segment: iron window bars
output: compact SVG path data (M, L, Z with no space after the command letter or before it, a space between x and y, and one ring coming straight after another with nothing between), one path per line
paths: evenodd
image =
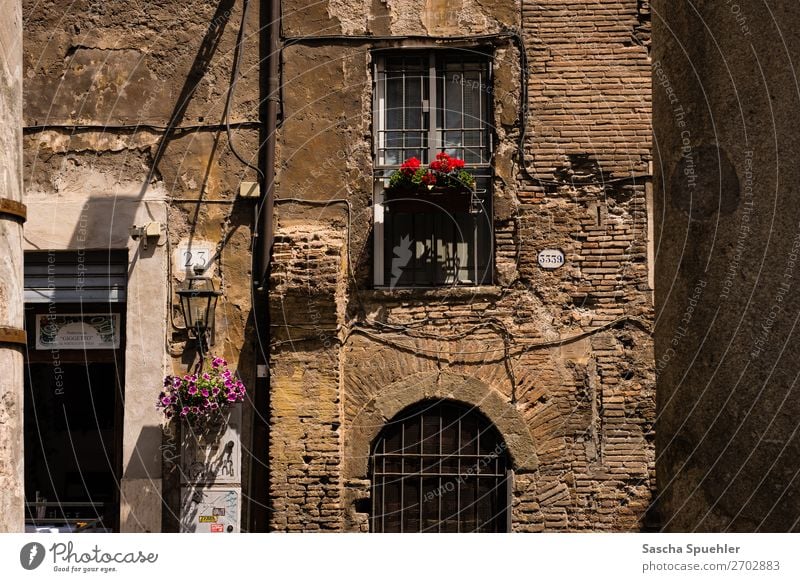
M473 409L453 402L423 402L398 416L386 426L374 444L372 452L372 510L370 526L371 532L508 532L508 497L510 476L505 443L497 430L484 416Z
M478 285L490 282L492 270L491 178L492 134L489 122L492 80L488 54L464 50L376 54L375 81L375 286L408 287L454 285ZM441 150L465 160L466 168L476 177L477 196L473 196L472 205L464 205L464 197L389 198L385 192L389 175L410 157L416 157L426 166Z

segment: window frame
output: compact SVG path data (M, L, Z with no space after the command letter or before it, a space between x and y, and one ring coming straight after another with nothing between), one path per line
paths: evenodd
M472 287L492 284L494 279L494 228L492 186L494 175L494 148L493 47L483 46L458 49L447 48L379 49L372 52L373 74L372 124L373 129L373 285L377 288L397 288L430 289L455 286ZM452 282L440 282L435 279L440 265L438 251L433 252L432 265L434 280L428 284L417 283L398 285L387 282L388 230L386 210L388 178L403 160L395 164L386 163L385 153L387 149L385 142L386 126L386 97L385 92L386 60L395 57L427 59L428 65L424 72L428 90L421 90L422 114L427 114L428 125L426 133L427 138L419 148L405 146L405 138L398 149L405 155L405 150L426 150L429 164L437 152L455 149L463 152L458 156L465 158L467 146L464 137L466 132L480 132L480 144L476 147L481 153L481 163L466 163L466 169L473 171L483 188L478 188L474 198L478 203L478 212L486 223L480 227L486 231L482 234L474 220L467 254L472 253L472 278L462 280L457 272ZM446 86L443 82L448 57L462 61L464 67L475 66L485 74L489 90L479 89L483 96L480 100L481 127L464 127L464 103L462 94L462 120L459 129L447 128L445 112ZM461 131L459 145L454 148L442 148L448 131ZM485 253L485 265L480 265L480 258ZM440 204L441 200L430 199L431 203ZM461 233L461 227L456 223L455 228ZM480 245L487 247L485 251L480 250Z

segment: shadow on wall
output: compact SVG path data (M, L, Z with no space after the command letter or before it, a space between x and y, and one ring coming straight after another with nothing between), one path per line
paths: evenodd
M121 488L121 506L131 508L131 511L121 511L121 531L135 532L150 527L146 520L138 519L136 508L143 507L161 508L161 467L160 462L161 456L162 430L160 426L143 426L140 431L130 457L124 460L123 480L135 484L133 487ZM153 474L153 467L157 467L157 473Z

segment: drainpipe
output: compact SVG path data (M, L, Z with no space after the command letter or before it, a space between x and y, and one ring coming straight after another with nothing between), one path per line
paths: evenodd
M268 290L270 261L274 237L274 196L276 135L280 92L281 0L262 0L260 13L262 35L260 41L266 52L266 67L262 68L261 86L266 88L266 99L262 101L261 118L266 135L262 135L264 146L264 156L261 161L263 169L262 199L257 217L259 238L253 253L258 256L258 262L253 258L254 289L262 292ZM256 413L253 418L251 445L254 460L251 464L249 494L251 500L248 518L248 530L252 532L268 532L270 527L269 470L269 417L270 413L269 360L268 338L262 342L262 332L267 333L270 328L268 298L264 292L254 296L255 323L258 333L256 387L251 393Z
M5 7L6 16L0 19L0 368L3 372L0 376L0 452L0 532L24 532L23 407L23 391L25 334L23 330L24 306L22 224L26 217L26 208L22 200L22 12L20 0L16 0Z
M267 63L267 97L264 122L267 135L263 162L264 168L263 208L260 217L260 227L261 239L260 248L259 291L268 287L268 273L274 237L274 195L276 135L279 99L280 40L281 0L265 0L267 19L266 29Z

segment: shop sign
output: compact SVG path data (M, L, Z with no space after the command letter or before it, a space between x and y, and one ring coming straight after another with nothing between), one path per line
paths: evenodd
M120 347L119 314L85 314L36 314L36 350L65 349L116 349Z

